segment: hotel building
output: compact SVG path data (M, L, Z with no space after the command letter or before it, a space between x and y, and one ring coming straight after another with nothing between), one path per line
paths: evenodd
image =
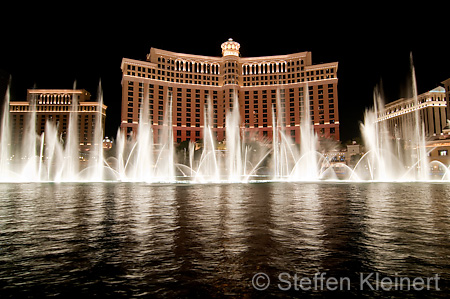
M34 110L36 111L36 134L42 134L45 130L46 121L53 121L57 126L59 135L65 140L69 126L70 115L73 111L73 100L76 104L76 111L78 114L78 133L80 145L80 150L87 150L91 145L93 140L96 121L98 117L102 118L103 129L105 121L107 106L101 105L96 101L91 100L91 94L83 89L74 90L70 89L29 89L27 92L27 97L26 101L10 101L10 113L12 129L12 146L21 145L30 113Z
M445 94L447 106L447 114L449 118L450 116L450 78L447 79L441 82L441 85L442 83L445 90Z
M385 109L378 114L378 121L386 121L389 132L393 138L407 139L407 131L410 131L411 125L411 116L417 111L423 123L425 132L427 150L430 161L440 161L446 165L450 165L450 129L447 124L448 110L448 98L446 95L446 88L442 87L438 87L434 89L419 95L416 105L414 99L400 99L385 105ZM439 165L432 165L432 173L438 173L444 171Z
M398 138L403 138L405 137L404 133L410 129L409 117L418 110L420 119L424 122L425 137L432 137L440 135L443 135L443 130L446 125L447 115L447 106L445 90L443 87L436 87L436 88L417 96L417 105L413 98L407 99L400 99L385 105L384 110L379 113L378 117L378 121L387 121L389 131L394 136Z
M218 57L184 54L151 48L146 61L142 61L124 58L121 65L123 75L122 86L122 103L121 128L131 136L137 132L142 101L149 98L149 119L153 126L154 138L157 143L160 137L167 102L170 94L172 99L172 121L175 143L187 140L195 141L203 138L204 114L209 100L213 106L213 129L219 142L225 140L226 115L233 107L234 98L237 97L240 113L240 126L245 138L259 139L272 138L272 106L281 113L281 120L285 125L287 134L298 144L300 140L300 125L303 106L309 104L312 123L319 138L331 138L339 141L339 131L337 62L312 65L311 52L302 52L286 55L255 57L240 57L240 43L230 39L221 45L223 57Z

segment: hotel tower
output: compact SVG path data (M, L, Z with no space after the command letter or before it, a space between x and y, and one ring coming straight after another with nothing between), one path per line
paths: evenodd
M312 64L311 52L301 52L292 54L260 57L240 57L240 43L230 39L221 45L223 57L216 57L178 53L152 48L145 61L123 58L121 66L123 75L122 84L122 101L121 128L130 136L136 135L140 116L140 109L145 98L149 101L149 120L153 127L154 139L157 144L161 134L168 101L172 99L172 121L174 141L178 143L186 140L197 141L203 137L204 113L209 102L212 106L212 127L218 141L225 140L226 115L233 107L235 97L237 96L240 114L240 126L243 137L249 139L272 139L272 112L278 110L277 117L284 125L286 132L296 143L300 143L300 123L305 105L309 105L312 125L320 139L327 138L339 140L339 131L337 62Z

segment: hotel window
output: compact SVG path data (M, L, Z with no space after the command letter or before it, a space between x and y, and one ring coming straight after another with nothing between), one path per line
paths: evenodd
M448 150L440 150L438 151L439 155L440 156L447 156L448 154Z

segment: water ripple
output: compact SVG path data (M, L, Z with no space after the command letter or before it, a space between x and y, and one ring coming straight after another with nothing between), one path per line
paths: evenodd
M450 278L449 199L450 186L446 184L368 183L259 183L255 184L159 185L119 183L115 184L0 184L0 294L4 297L75 296L156 297L220 297L224 295L247 296L262 295L251 287L251 277L258 272L264 272L274 279L281 271L311 277L317 272L326 272L330 275L355 277L358 273L376 271L385 275L400 273L405 276L430 276L438 272L445 287ZM264 295L298 296L299 293L283 293L272 284ZM446 292L420 294L445 297ZM325 295L312 292L305 295ZM402 297L403 293L389 295ZM368 296L380 295L375 292Z

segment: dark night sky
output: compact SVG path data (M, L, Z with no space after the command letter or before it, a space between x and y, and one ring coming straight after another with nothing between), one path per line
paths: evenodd
M40 6L27 7L27 11L13 10L3 13L9 17L1 19L0 78L12 74L12 100L21 100L25 98L27 88L72 88L75 78L78 88L88 89L95 98L99 81L101 77L107 111L107 134L114 135L120 122L121 80L120 64L123 57L144 60L151 47L184 53L214 56L221 56L220 44L231 37L241 44L242 57L286 54L303 51L312 51L313 63L338 61L339 101L341 139L346 140L359 135L359 123L362 119L365 107L371 106L373 89L382 79L386 100L390 101L409 95L409 52L413 52L419 94L435 87L442 81L450 77L450 59L448 41L448 26L445 22L445 15L439 16L440 7L421 7L419 12L396 7L328 6L323 2L316 7L306 6L301 2L277 3L279 7L264 6L245 10L219 3L207 9L194 10L190 2L183 7L169 3L165 6L141 5L125 2L115 7L96 7L94 2L88 5L77 4L67 7Z

